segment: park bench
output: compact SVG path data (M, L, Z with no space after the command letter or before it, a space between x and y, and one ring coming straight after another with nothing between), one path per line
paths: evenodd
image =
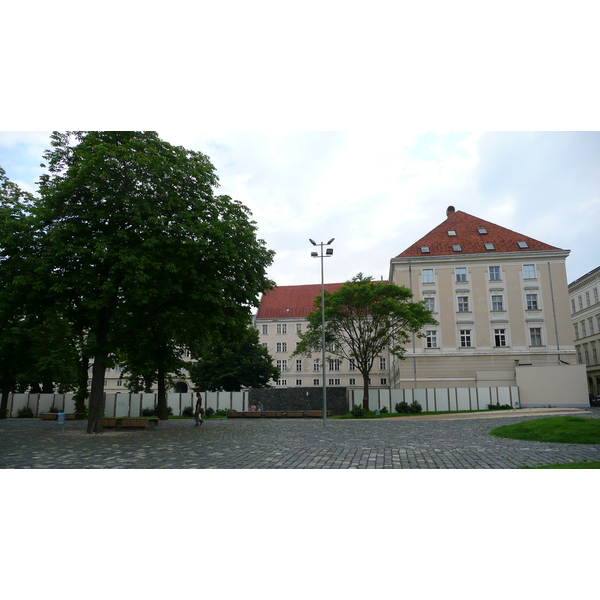
M227 418L255 418L259 417L268 418L323 418L323 410L307 410L305 411L251 411L231 412L227 412ZM332 416L333 414L332 410L327 410L327 416Z
M64 416L66 420L85 420L85 413L68 413ZM58 413L40 413L39 418L43 420L58 420Z
M155 429L158 425L159 419L151 417L150 418L142 417L131 417L109 418L106 417L102 419L102 427L120 429L126 428L139 429Z

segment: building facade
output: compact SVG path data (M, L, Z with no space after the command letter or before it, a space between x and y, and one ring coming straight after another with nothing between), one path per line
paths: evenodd
M272 384L278 387L322 387L322 357L319 352L307 357L291 357L300 340L299 334L307 330L307 315L315 308L314 299L321 296L321 284L312 285L282 286L268 292L263 296L255 320L260 342L274 358L274 363L281 371L281 378ZM363 382L361 375L350 361L329 354L325 371L327 387L362 388ZM389 388L389 356L387 351L376 359L371 372L370 385L374 388ZM333 292L341 287L341 283L325 284L325 291Z
M403 361L393 360L390 373L391 387L398 388L476 387L499 385L516 385L518 367L577 363L570 320L565 261L569 252L448 207L446 220L390 262L390 281L410 288L416 300L424 300L439 324L424 327L424 337L414 337Z
M568 285L571 312L571 316L576 354L578 363L586 365L588 391L595 396L600 396L600 365L599 361L600 347L600 267L598 267Z

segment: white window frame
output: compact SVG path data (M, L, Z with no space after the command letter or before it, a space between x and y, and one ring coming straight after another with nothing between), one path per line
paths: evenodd
M499 348L507 347L506 328L500 329L494 329L494 347Z
M462 313L466 313L471 312L469 309L469 297L467 296L458 296L457 299L457 304L458 312Z
M303 363L302 359L296 359L296 372L302 372L302 369Z
M471 329L459 329L460 341L460 347L467 348L472 347L472 342Z
M539 310L538 298L538 294L537 293L534 293L530 294L526 294L526 302L527 310Z
M268 328L269 328L268 324L263 324L262 327L262 334L264 335L268 335Z
M542 347L542 336L541 327L534 327L529 329L530 335L530 345L533 347Z
M535 265L533 264L526 264L528 265L523 265L523 279L527 280L536 279L536 272Z
M504 311L503 296L504 295L492 295L491 297L492 307L492 311L496 311L499 312Z
M489 266L489 281L501 281L501 273L500 266Z
M455 282L459 283L463 283L468 281L467 277L468 275L467 268L455 268Z
M425 332L426 340L425 338L426 348L436 348L438 347L437 342L437 330L430 330Z
M434 273L434 269L423 269L422 272L422 283L434 283L435 281Z

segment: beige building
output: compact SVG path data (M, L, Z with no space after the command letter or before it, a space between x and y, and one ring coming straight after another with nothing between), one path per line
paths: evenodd
M600 365L599 361L600 347L600 266L593 270L568 285L569 293L572 325L575 342L575 347L578 363L586 365L588 391L595 396L600 395Z
M424 337L415 337L403 361L393 360L390 373L391 388L422 388L504 386L516 386L518 367L577 363L570 320L565 261L570 251L558 248L449 207L446 220L391 261L389 280L412 290L415 299L425 301L440 324L423 328Z
M314 309L314 299L321 294L321 284L313 285L282 286L268 292L262 298L255 320L255 326L259 333L260 343L269 350L275 364L281 371L281 378L272 384L279 387L322 387L321 353L306 357L291 357L300 340L298 334L306 330L307 324L306 316ZM327 360L326 371L327 387L336 387L361 388L363 384L362 376L350 361L332 356ZM370 384L373 389L389 388L389 357L387 352L376 359L371 372ZM342 284L325 284L326 291L335 292Z

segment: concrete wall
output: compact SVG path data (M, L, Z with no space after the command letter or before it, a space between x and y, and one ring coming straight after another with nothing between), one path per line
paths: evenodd
M520 366L516 368L516 378L520 393L522 407L558 406L581 407L589 407L589 402L586 378L586 365L555 365L553 366Z

